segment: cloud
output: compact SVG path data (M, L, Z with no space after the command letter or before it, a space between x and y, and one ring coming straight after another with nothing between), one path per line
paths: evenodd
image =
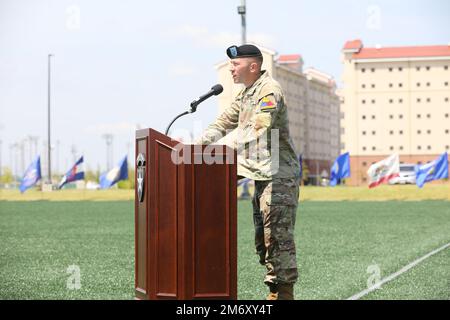
M219 47L221 48L226 47L232 44L239 44L241 40L241 34L226 32L211 32L207 27L188 25L180 25L164 32L163 36L173 38L186 38L201 46L212 47ZM249 33L247 36L247 41L253 43L269 47L275 47L275 40L272 35L261 33Z
M103 123L91 125L85 128L84 132L88 134L94 134L98 135L105 134L116 134L114 135L130 134L130 132L134 132L140 126L137 124L130 123L126 122L123 122L119 123Z

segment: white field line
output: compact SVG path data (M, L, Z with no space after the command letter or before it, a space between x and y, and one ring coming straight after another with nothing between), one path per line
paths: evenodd
M398 271L390 275L374 285L354 295L347 299L348 300L357 300L371 292L377 289L384 284L394 279L400 275L404 273L418 264L433 255L445 249L450 246L450 243L447 243L439 248L434 250L431 252L416 260L404 267Z

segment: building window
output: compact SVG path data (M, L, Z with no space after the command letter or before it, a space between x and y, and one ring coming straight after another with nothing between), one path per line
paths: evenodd
M362 135L366 135L366 131L362 131Z
M362 164L364 166L368 165L367 164L367 162L363 161Z
M430 71L430 66L427 66L426 69L428 71Z
M403 69L404 68L400 67L397 69L401 72Z
M365 104L366 102L366 100L362 100L362 104Z
M401 146L400 145L399 150L403 150L403 146Z
M372 115L372 119L375 119L376 118L375 115Z
M429 98L427 98L427 102L431 102L431 99Z
M389 134L392 135L393 135L394 131L392 130L390 130Z
M403 115L401 113L399 116L399 119L403 119Z
M419 134L421 134L421 130L417 130L417 134L421 135Z
M427 114L427 118L431 118L431 114Z
M449 130L447 128L445 131L445 134L449 134Z
M449 118L449 114L447 114L449 113L445 114L445 118Z
M374 145L372 148L372 151L375 151L376 149L376 147Z
M449 150L450 149L449 145L447 145L445 146L446 150Z
M364 145L362 148L363 151L366 151L366 147Z
M362 84L362 85L363 90L366 86L365 84Z
M420 97L419 99L418 97L416 101L418 102L416 103L418 103L422 102L421 101Z
M401 135L403 135L403 130L400 130L399 133Z
M365 177L363 177L362 180L363 183L367 182L367 178Z
M427 82L426 85L428 88L430 86L430 82Z
M417 118L420 119L421 118L421 114L417 114Z
M448 86L448 82L445 82L444 85L447 86Z
M447 96L445 99L445 102L448 102L449 100L449 98Z
M446 66L448 65L444 66L444 70L448 70L448 66Z
M393 115L389 115L389 118L392 119L393 119Z
M375 69L373 68L371 68L371 72L374 73L375 71Z
M420 150L421 150L421 146L417 146L417 149Z
M375 84L372 84L371 87L372 88L374 89L375 88Z
M365 73L365 68L363 68L361 69L362 73Z
M390 147L391 152L394 148L393 146L390 146Z
M399 99L399 103L403 103L403 99Z
M393 68L390 68L388 69L390 73L391 72L393 71Z
M372 131L372 135L376 135L376 131Z
M345 113L343 112L341 112L341 119L344 119L345 117Z
M389 103L393 103L393 99L389 99Z
M430 150L431 150L431 146L427 146L427 149Z
M402 87L402 83L399 83L399 87Z
M393 86L392 82L391 84L390 82L389 87L392 88Z
M376 101L373 99L371 101L372 104L375 104Z
M431 130L427 130L427 134L431 134Z
M418 87L420 87L421 84L419 82L415 85Z
M366 118L365 114L364 116L363 114L362 119L365 120Z
M418 65L416 68L416 71L420 71L420 67Z

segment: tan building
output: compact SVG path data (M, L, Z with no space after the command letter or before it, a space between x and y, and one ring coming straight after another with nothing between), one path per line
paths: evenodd
M348 184L359 185L367 183L367 171L370 165L394 153L399 153L401 163L418 164L433 160L446 151L450 151L450 45L413 47L365 48L360 40L348 41L342 50L344 68L342 80L344 85L342 89L341 120L341 153L349 151L351 158L351 177Z
M330 168L335 158L339 155L340 147L340 100L336 92L336 84L331 76L312 68L303 70L303 59L299 54L277 56L276 52L259 46L263 54L263 70L267 70L280 84L283 88L288 108L289 126L291 135L297 154L301 154L308 167L311 183L317 183L317 177L322 176L328 177ZM219 97L219 113L229 106L243 85L235 85L230 74L228 60L215 65L219 76L219 82L224 86L224 91Z

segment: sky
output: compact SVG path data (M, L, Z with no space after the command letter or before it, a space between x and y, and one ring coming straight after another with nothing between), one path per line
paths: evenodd
M241 0L177 0L161 1L139 0L0 0L0 130L1 166L11 168L11 162L18 164L12 167L19 176L36 154L34 147L30 150L28 136L38 136L37 153L43 155L47 136L48 54L53 54L51 61L51 93L52 171L66 172L73 163L72 147L76 149L76 156L84 155L86 169L105 171L107 163L106 143L103 134L113 134L113 163L117 162L128 152L130 165L134 165L134 129L150 127L163 132L174 117L189 108L190 102L210 89L219 80L214 65L227 59L225 51L230 45L241 44L241 19L236 10ZM306 67L313 67L332 75L340 87L342 68L340 51L347 40L361 39L366 47L383 46L450 45L450 0L339 0L247 0L247 40L283 54L301 53ZM196 138L218 115L218 102L215 96L200 105L197 112L177 120L171 130L172 137L191 131ZM12 145L25 140L23 161Z

